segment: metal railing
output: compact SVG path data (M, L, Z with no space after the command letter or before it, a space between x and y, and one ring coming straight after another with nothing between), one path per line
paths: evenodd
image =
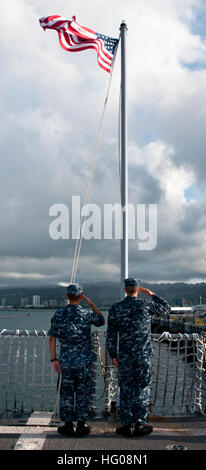
M181 415L206 412L206 376L205 372L206 336L195 333L191 334L172 334L165 332L161 335L152 333L153 347L153 355L152 360L153 370L150 400L150 410L152 415ZM43 330L0 330L0 381L1 391L0 410L25 412L40 411L54 411L57 394L57 375L51 367L47 332ZM106 347L106 331L94 330L92 334L95 357L92 368L91 411L99 413L103 410L108 413L115 401L117 409L119 404L118 372L111 363Z

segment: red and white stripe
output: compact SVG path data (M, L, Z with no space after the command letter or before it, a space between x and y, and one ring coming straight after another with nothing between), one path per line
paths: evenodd
M71 52L75 52L82 51L88 49L95 49L97 53L97 60L99 65L105 70L110 73L113 59L113 55L109 51L105 49L103 39L97 39L96 33L92 30L88 28L84 27L80 25L75 21L75 17L73 17L72 21L58 15L51 15L53 16L44 17L40 19L40 26L44 29L52 29L58 31L59 40L61 47L65 50Z
M53 16L44 17L39 20L40 24L40 25L44 30L47 29L58 29L58 28L67 30L66 29L68 28L68 24L72 23L66 18L64 18L58 15L51 15Z

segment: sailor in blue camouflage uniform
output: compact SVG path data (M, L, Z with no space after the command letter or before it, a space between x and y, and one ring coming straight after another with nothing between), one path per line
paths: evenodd
M123 425L116 429L116 433L125 435L129 437L134 436L139 436L151 433L154 428L146 424L147 420L150 387L151 385L151 358L152 354L151 333L151 314L165 316L170 312L170 307L167 301L156 295L148 289L140 287L140 280L129 278L125 280L125 289L126 295L125 299L112 305L109 311L107 334L107 344L109 353L112 359L113 364L118 368L118 382L120 389L120 418ZM136 298L140 292L150 296L150 301ZM119 346L117 346L119 339Z
M61 376L60 401L60 419L66 423L56 430L61 434L80 437L89 433L91 428L84 423L88 420L89 403L91 398L89 391L91 391L91 364L94 359L94 354L92 347L91 325L100 326L104 325L105 321L103 315L92 301L83 294L83 288L78 284L70 284L67 288L67 298L70 303L66 306L58 309L51 320L51 327L48 332L50 339L50 351L52 366ZM60 343L60 354L58 360L56 357L56 338ZM89 309L83 308L80 303L83 298L91 308ZM76 435L75 433L73 421L77 421Z

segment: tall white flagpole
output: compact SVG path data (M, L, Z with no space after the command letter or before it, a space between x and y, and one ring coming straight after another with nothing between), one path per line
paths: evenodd
M121 297L125 296L124 289L124 279L128 277L128 206L128 173L127 150L127 118L126 95L126 43L127 25L123 20L120 27L121 47L121 105L120 128L120 135L121 133L120 142L120 165L121 193L122 219L122 226L121 251Z

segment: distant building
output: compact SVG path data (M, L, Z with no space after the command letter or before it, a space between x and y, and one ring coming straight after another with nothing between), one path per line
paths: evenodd
M193 305L192 307L194 312L205 312L206 314L206 304L200 304L198 305Z
M49 305L52 307L56 307L57 305L57 300L53 299L52 299L49 301Z
M40 303L40 296L38 295L33 295L33 303L32 301L33 305L33 306L37 306L38 305L39 307Z
M187 303L184 298L177 298L179 299L174 299L174 305L177 306L183 307L186 303L187 305Z
M27 305L29 300L28 297L22 297L21 300L21 308L23 308Z
M3 307L7 306L6 305L6 298L2 298L1 301L2 308Z

